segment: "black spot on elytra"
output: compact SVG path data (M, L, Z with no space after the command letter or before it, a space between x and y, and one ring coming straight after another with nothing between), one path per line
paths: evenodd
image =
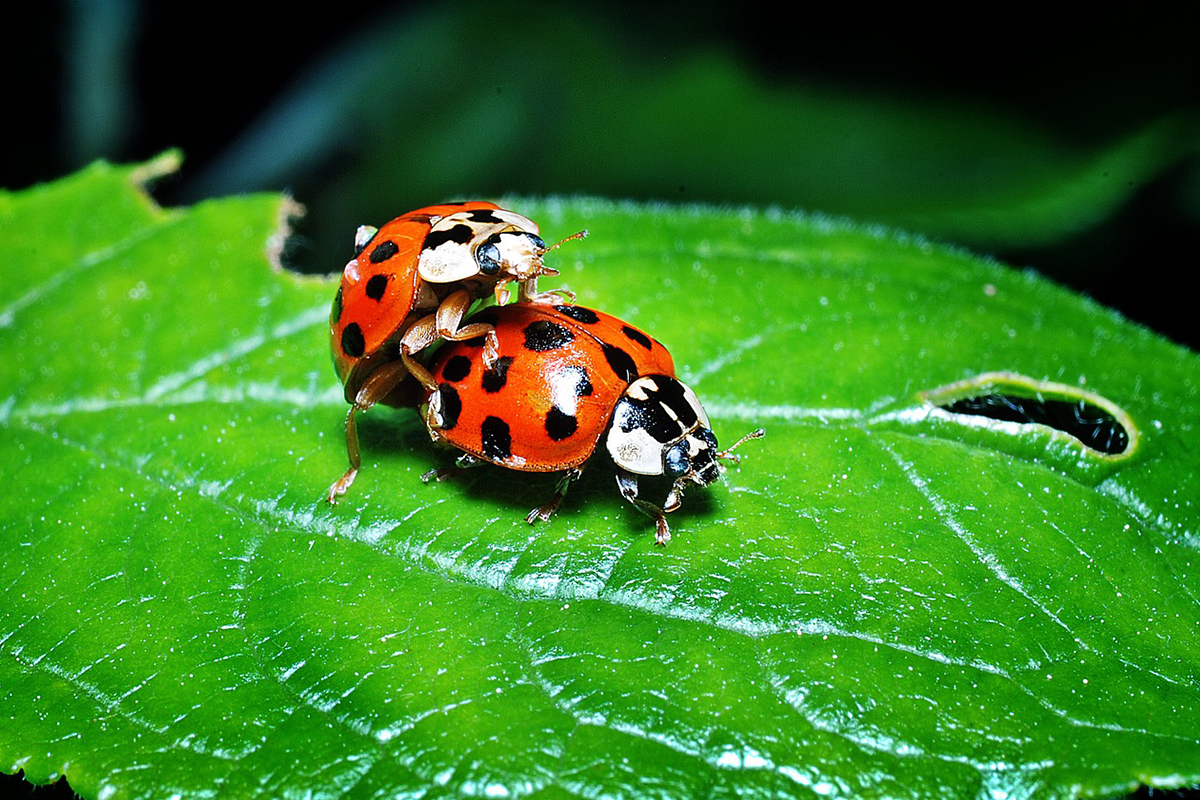
M602 349L607 362L619 379L625 382L631 382L639 376L636 364L631 356L619 347L603 342Z
M503 224L503 220L496 216L493 209L480 209L469 212L468 219L474 222L498 224Z
M447 243L466 244L473 238L474 232L470 226L463 224L456 224L447 229L429 232L424 241L423 250L433 249Z
M544 423L546 432L551 439L557 442L566 439L575 434L578 428L578 419L573 415L567 414L555 405L547 414Z
M565 305L553 306L559 312L579 322L586 324L594 324L599 321L599 317L593 310L579 306Z
M344 354L351 358L359 358L365 353L365 340L360 327L357 323L351 323L343 329L341 340L341 348Z
M343 309L343 289L340 284L332 305L330 319L332 324L336 324L340 319Z
M462 409L462 401L456 389L447 383L440 383L437 391L440 398L440 415L441 429L446 430L452 429L457 425Z
M497 393L506 385L508 370L514 359L508 356L501 356L491 368L485 370L482 376L481 387L487 393Z
M455 355L447 361L442 370L442 377L447 381L454 383L460 382L470 374L471 368L471 360L467 357L463 355Z
M382 243L375 247L371 252L369 259L371 263L377 264L387 260L395 256L399 251L399 247L393 242L389 240Z
M372 299L378 301L382 298L387 287L388 281L388 277L382 274L378 274L371 277L367 282L365 289L366 296Z
M483 455L490 460L502 461L508 459L511 455L511 437L509 425L503 420L494 416L487 416L481 425L481 438Z
M640 345L648 351L652 349L653 345L652 341L647 335L633 327L627 325L622 327L622 333L629 339Z
M574 335L570 330L563 326L548 320L538 320L526 326L524 330L524 347L529 350L537 352L545 352L561 348L565 346L574 340Z

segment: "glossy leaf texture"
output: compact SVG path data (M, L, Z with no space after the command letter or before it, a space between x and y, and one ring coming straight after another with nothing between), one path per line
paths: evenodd
M667 344L725 444L761 424L767 438L746 444L723 484L687 494L668 549L655 548L651 522L618 497L611 467L597 462L549 525L527 526L525 511L549 498L555 479L481 467L453 481L424 486L418 477L454 457L433 447L411 411L374 408L363 420L364 470L346 500L331 509L321 497L344 467L344 403L329 363L326 320L335 283L272 268L285 202L268 195L229 198L171 211L153 206L136 183L163 163L135 169L100 164L56 183L0 197L3 231L0 292L0 470L6 490L0 498L0 768L44 783L64 773L84 798L450 796L1068 798L1200 782L1200 606L1198 602L1200 358L1037 277L929 241L825 218L766 211L515 198L507 205L538 220L550 242L586 226L593 234L552 254L579 300L629 320ZM1086 392L1136 431L1132 452L1104 457L1046 425L969 419L937 409L934 389L992 374L1036 392Z

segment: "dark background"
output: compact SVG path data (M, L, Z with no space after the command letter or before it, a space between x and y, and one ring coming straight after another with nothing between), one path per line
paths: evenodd
M619 198L771 204L909 228L903 215L871 205L869 175L844 175L859 194L843 197L774 185L760 174L720 175L719 164L697 164L693 175L649 177L610 152L600 177L594 164L576 169L552 139L586 111L589 93L610 83L638 98L640 74L653 78L706 52L720 54L766 92L816 88L870 103L959 105L1031 126L1065 154L1099 152L1157 119L1173 118L1181 137L1116 207L1047 241L1002 240L916 229L1049 275L1181 343L1200 348L1190 281L1197 264L1200 176L1196 155L1200 64L1192 24L1150 13L1059 18L1015 8L980 9L970 17L918 18L849 9L845 15L800 7L798 20L740 4L552 4L424 4L367 2L299 7L97 0L10 11L15 23L2 27L11 144L0 153L0 184L15 189L63 175L96 158L140 161L177 146L186 155L183 170L156 188L159 201L173 205L242 191L287 190L310 210L291 260L300 270L329 273L344 263L353 227L443 199L505 194L595 194ZM913 186L914 201L939 187ZM582 131L599 139L613 134L602 127ZM580 148L582 160L595 159L596 147ZM716 104L706 112L718 119L726 110ZM438 120L447 120L445 139L438 139ZM960 175L975 165L953 163Z
M182 171L154 187L159 202L176 205L247 191L288 191L310 210L290 259L299 270L330 273L345 263L354 227L444 199L505 194L591 194L639 200L776 205L895 225L896 216L869 201L871 176L843 176L862 185L845 196L810 194L703 162L677 182L627 167L619 151L602 164L573 165L557 135L576 128L593 92L627 91L632 104L648 102L640 92L679 65L702 63L711 53L769 94L815 87L869 107L878 102L970 108L1033 127L1063 153L1097 153L1157 120L1170 119L1179 132L1158 166L1145 172L1115 208L1053 236L955 242L1065 283L1182 344L1200 348L1193 278L1200 260L1200 165L1197 158L1200 60L1192 21L1152 15L1047 17L1043 11L996 6L972 6L969 17L884 16L858 8L772 12L757 4L497 4L340 3L301 7L98 0L33 4L6 10L0 27L7 143L0 151L0 185L13 190L61 176L97 158L135 162L178 147L186 157ZM728 105L692 97L718 125L735 132L743 122ZM602 140L624 123L614 118L583 132ZM20 779L0 776L0 795L30 791ZM679 148L689 147L692 131L678 131Z

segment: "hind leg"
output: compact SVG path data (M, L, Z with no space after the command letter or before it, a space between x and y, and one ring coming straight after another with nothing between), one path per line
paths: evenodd
M356 426L356 414L360 411L364 412L391 393L410 372L402 361L392 361L382 365L371 374L360 389L348 413L345 425L346 444L349 466L344 475L332 484L325 499L331 504L335 504L338 497L344 495L353 483L361 465L361 459Z

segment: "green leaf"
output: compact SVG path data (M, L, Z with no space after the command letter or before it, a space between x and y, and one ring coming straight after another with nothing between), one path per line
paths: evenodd
M509 203L539 221L550 241L587 226L593 236L554 252L566 286L667 343L725 443L762 424L768 430L721 485L692 492L671 519L675 540L656 549L650 521L618 497L610 468L596 463L551 523L530 528L523 514L549 496L555 480L484 467L448 484L422 485L419 475L453 457L433 447L411 411L373 408L362 424L365 467L347 499L331 509L321 497L344 467L344 403L330 367L325 320L335 284L271 268L285 206L276 196L235 197L166 212L151 205L135 183L150 171L99 164L61 182L1 197L0 343L6 358L0 377L0 555L0 768L45 783L63 773L85 798L462 795L565 797L1078 797L1200 782L1200 606L1198 602L1200 358L1040 279L926 241L822 218L761 211L550 200ZM1125 449L1105 455L1040 417L1005 422L952 410L951 400L981 396L1028 397L1104 410L1129 436Z

